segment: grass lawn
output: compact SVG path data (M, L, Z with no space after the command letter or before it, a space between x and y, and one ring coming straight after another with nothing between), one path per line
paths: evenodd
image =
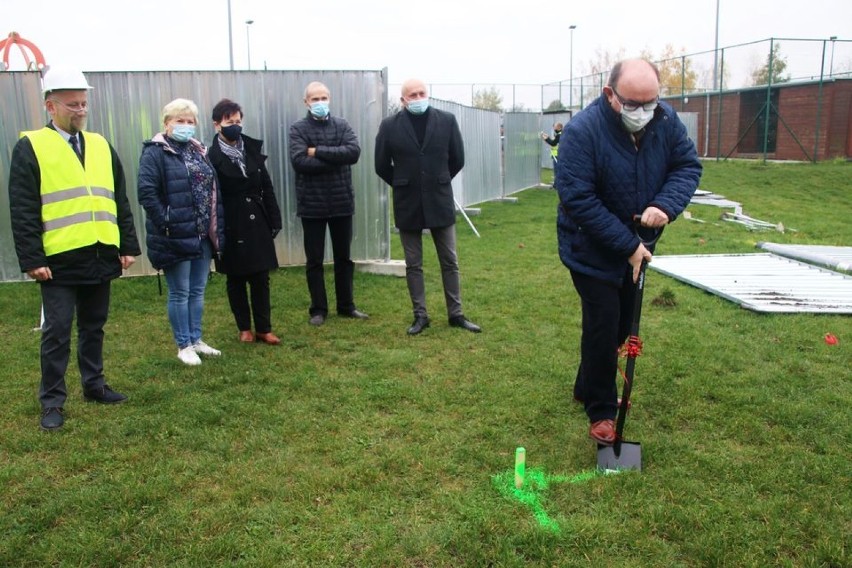
M646 348L637 363L634 403L625 434L642 443L644 472L591 476L597 459L585 415L570 395L579 349L580 309L567 271L558 260L555 232L556 193L548 188L519 192L519 203L488 203L474 221L483 238L477 239L463 222L457 224L465 313L485 330L477 335L447 327L437 260L427 238L425 266L432 327L416 338L405 336L412 315L404 279L356 274L356 304L373 317L365 322L331 317L320 329L307 325L308 296L302 267L280 269L272 278L274 331L285 340L282 347L238 344L221 276L213 275L207 294L205 339L225 354L194 369L180 364L170 336L164 301L152 276L115 282L105 355L108 383L131 398L117 408L83 403L73 354L64 429L47 434L38 430L38 334L29 330L37 323L40 299L35 283L4 284L0 296L3 378L0 382L0 566L672 566L839 567L852 565L852 420L852 318L844 315L760 315L649 270L641 334ZM756 241L850 246L851 163L771 165L709 162L700 186L743 203L744 213L797 231L758 233L719 220L720 208L689 207L705 224L680 219L662 236L657 254L753 252ZM525 446L532 490L513 495L510 476L516 446ZM675 306L654 305L660 295L674 298ZM840 342L831 347L822 338L830 331ZM394 258L402 258L398 237L393 239Z

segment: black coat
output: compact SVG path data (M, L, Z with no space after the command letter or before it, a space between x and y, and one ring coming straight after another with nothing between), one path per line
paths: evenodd
M42 284L78 285L99 283L120 277L122 270L119 256L139 256L141 253L127 196L123 167L114 149L110 146L120 244L118 248L101 243L49 256L45 254L42 238L43 228L41 216L41 171L29 138L19 138L13 150L8 184L12 228L16 250L22 272L46 266L50 267L53 279ZM85 134L81 133L83 151L85 149Z
M464 165L464 150L462 137L456 120L453 114L430 107L427 111L427 121L422 148L419 142L407 110L403 110L383 120L376 137L375 170L382 179L393 188L393 206L396 226L402 230L415 231L424 229L446 227L455 224L455 206L451 181Z
M262 141L242 135L245 152L245 164L248 177L244 177L239 167L221 150L217 136L209 147L208 156L217 173L220 184L224 208L225 230L225 245L221 260L217 265L217 270L226 274L247 275L279 267L273 238L282 228L281 215L270 176L265 164L267 156L262 153Z
M354 189L352 183L351 168L359 159L361 150L357 137L346 120L332 115L322 121L314 118L309 113L306 117L292 124L289 131L289 155L296 177L297 216L304 218L326 218L352 216L354 212ZM313 157L307 155L307 150L310 146L316 149Z

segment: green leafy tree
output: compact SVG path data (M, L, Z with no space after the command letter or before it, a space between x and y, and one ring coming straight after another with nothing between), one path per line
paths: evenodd
M493 86L488 89L476 90L472 98L472 107L499 112L502 110L503 97L499 90Z
M770 52L767 56L765 64L753 70L752 75L752 86L766 85L770 83L770 78L772 84L786 82L790 80L790 73L784 74L787 67L787 62L786 58L780 54L780 43L775 42ZM771 68L771 78L770 75L770 66Z
M545 108L545 112L554 112L566 110L565 106L560 100L556 99L549 103L549 105Z

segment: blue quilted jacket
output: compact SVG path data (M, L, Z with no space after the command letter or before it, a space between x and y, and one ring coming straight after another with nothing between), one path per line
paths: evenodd
M138 198L146 213L146 236L147 254L153 267L158 270L186 260L200 258L202 254L201 238L197 233L195 219L196 215L187 168L183 160L168 144L160 132L151 140L144 143L139 165L137 192ZM214 192L210 217L210 231L206 236L210 238L216 257L222 251L224 243L224 212L219 186L214 174ZM192 140L199 151L207 152L201 144Z
M693 143L687 136L685 127L671 107L665 103L660 103L651 122L646 126L638 150L622 125L620 116L611 107L603 95L567 123L560 141L554 182L560 197L557 222L558 247L561 260L571 270L620 285L628 267L627 260L641 243L633 230L633 215L639 215L650 205L665 211L671 223L685 209L698 185L702 169Z

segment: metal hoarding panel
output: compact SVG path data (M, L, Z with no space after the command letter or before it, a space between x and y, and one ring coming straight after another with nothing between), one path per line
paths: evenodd
M654 270L717 295L753 311L781 313L825 313L852 314L852 277L804 263L767 253L758 254L655 256L649 266Z
M460 205L467 206L493 200L502 196L500 153L500 117L499 113L432 98L429 103L438 109L455 114L464 141L465 165L462 171L453 181L454 196Z
M762 242L757 244L759 248L778 255L820 265L838 271L852 273L852 247L811 245L796 245Z
M386 107L386 78L382 71L153 71L149 72L86 72L87 80L94 88L90 95L88 129L104 134L117 151L125 170L128 192L143 252L129 274L150 274L154 272L144 252L144 213L136 198L136 181L143 142L162 129L161 109L174 98L192 99L199 107L198 138L207 145L213 140L214 130L210 113L216 102L225 96L240 104L245 114L244 130L247 135L263 140L269 170L281 208L284 226L275 241L280 266L304 263L301 222L296 216L294 176L287 151L289 126L305 115L304 90L309 82L319 80L330 88L332 113L348 120L361 144L361 158L352 170L356 204L352 250L352 260L388 259L390 255L389 188L375 175L373 160L376 133ZM0 280L22 280L12 243L7 190L11 152L20 131L42 127L48 119L43 106L38 73L0 73L0 128L0 182L3 190L0 195ZM325 256L331 258L330 241Z

